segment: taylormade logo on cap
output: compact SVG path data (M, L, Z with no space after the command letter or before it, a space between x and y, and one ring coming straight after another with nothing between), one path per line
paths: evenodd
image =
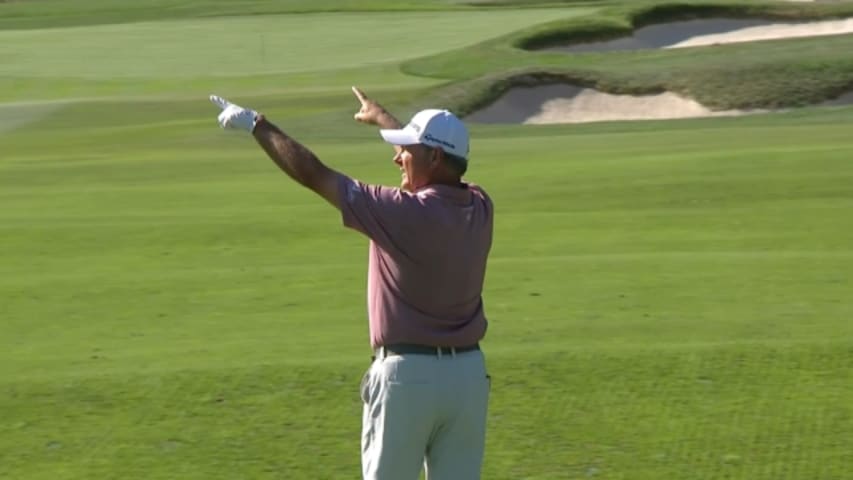
M391 144L400 146L422 144L441 148L447 153L463 158L467 158L469 151L469 138L467 129L461 120L448 110L431 109L419 111L404 128L397 130L380 130L381 135L385 141Z

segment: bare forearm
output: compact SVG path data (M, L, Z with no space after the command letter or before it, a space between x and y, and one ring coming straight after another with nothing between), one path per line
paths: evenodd
M323 164L311 151L284 133L274 125L261 116L257 122L253 134L254 138L272 160L277 164L279 168L296 181L306 187L311 188L317 183L318 179L329 173L330 169Z
M385 110L383 109L381 113L376 118L378 126L383 129L398 129L403 128L401 124L395 117Z
M392 115L388 111L383 108L380 114L376 118L378 126L382 129L398 129L402 128L401 123ZM400 154L402 148L395 145L393 148L396 154Z

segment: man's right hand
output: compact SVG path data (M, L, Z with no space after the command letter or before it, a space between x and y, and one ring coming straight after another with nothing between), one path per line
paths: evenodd
M398 121L391 115L379 104L375 101L367 97L361 90L356 87L352 87L353 92L361 104L361 108L354 116L355 120L364 123L377 126L387 129L396 129L401 127Z
M240 129L252 133L259 118L258 112L250 109L244 108L216 95L210 95L210 101L222 110L218 117L218 122L223 129Z

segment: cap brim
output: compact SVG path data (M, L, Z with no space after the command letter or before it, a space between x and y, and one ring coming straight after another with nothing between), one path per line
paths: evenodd
M419 135L412 129L407 127L402 129L380 129L380 134L385 141L390 144L399 146L412 145L420 143Z

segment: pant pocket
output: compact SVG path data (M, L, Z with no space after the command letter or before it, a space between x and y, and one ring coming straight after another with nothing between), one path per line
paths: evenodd
M370 397L370 387L372 375L372 366L363 374L360 385L360 395L363 403L368 404Z

